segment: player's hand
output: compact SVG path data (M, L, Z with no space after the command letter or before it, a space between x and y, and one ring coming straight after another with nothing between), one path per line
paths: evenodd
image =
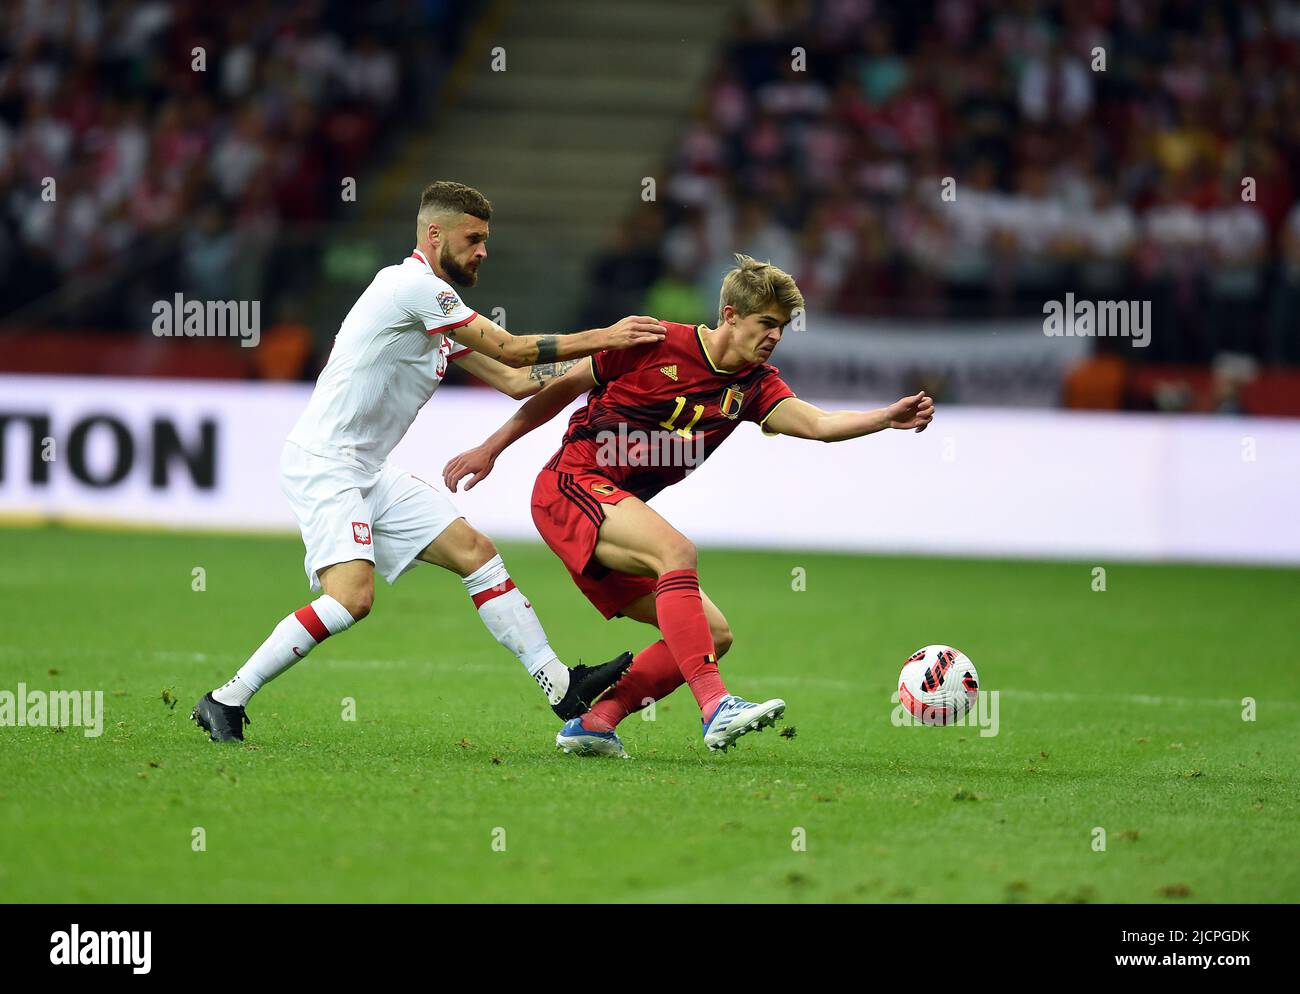
M444 468L443 476L445 485L450 492L456 492L458 483L467 476L473 476L465 486L466 491L470 490L492 471L496 457L483 445L460 454L449 461Z
M628 316L608 328L603 329L604 348L615 349L624 349L662 341L666 336L666 327L656 319L645 316Z
M900 399L887 409L889 427L896 429L914 429L918 432L923 431L933 419L934 411L934 404L932 399L926 395L925 390L914 395Z

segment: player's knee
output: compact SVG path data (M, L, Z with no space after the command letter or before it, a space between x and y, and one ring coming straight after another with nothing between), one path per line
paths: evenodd
M350 611L355 621L359 621L368 616L372 609L374 598L373 590L366 590L361 592L357 596L356 603L354 609Z
M374 595L373 585L359 585L348 588L334 598L339 601L356 622L365 618L371 611L373 605Z
M473 530L468 540L462 548L459 565L463 576L467 576L480 568L496 556L498 552L493 542L483 533Z
M682 569L697 569L697 551L693 542L683 536L679 535L668 543L661 553L661 572Z

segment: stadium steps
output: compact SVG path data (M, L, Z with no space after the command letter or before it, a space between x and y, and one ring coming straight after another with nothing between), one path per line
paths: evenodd
M676 87L649 85L641 79L622 79L611 75L594 88L589 78L546 72L534 72L511 68L509 72L518 74L508 87L476 89L467 94L463 105L466 110L476 113L504 110L512 114L520 111L548 113L560 108L570 111L583 111L623 116L671 114L681 106L681 97Z
M520 210L526 200L537 200L535 206L544 207L550 202L564 208L592 207L599 204L608 193L625 197L629 189L637 191L646 172L645 154L634 150L550 149L537 145L512 143L511 153L526 163L526 176L516 175L516 170L500 170L500 179L491 191L484 189L494 203L507 197ZM482 170L482 155L468 147L438 157L440 174L450 178L463 177L466 183ZM582 186L572 186L572 178L584 171L593 157L599 157L603 169L598 175L584 176ZM540 188L549 190L547 197L529 197L528 192ZM546 217L556 212L546 208Z
M689 37L716 38L735 4L694 0L624 0L613 3L606 0L521 0L512 7L510 30L515 38L575 38L608 44L610 38L673 40Z
M589 263L623 215L638 204L645 176L661 181L662 165L705 78L734 5L693 0L625 0L616 4L586 0L518 0L498 5L463 54L455 97L439 120L413 137L383 181L384 187L371 203L370 221L398 243L410 237L417 191L434 178L456 179L480 188L495 204L488 263L467 301L486 313L503 306L515 331L574 328ZM492 72L492 50L505 49L506 71Z

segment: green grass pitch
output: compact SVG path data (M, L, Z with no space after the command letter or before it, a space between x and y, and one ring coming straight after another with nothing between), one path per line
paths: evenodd
M308 600L297 539L48 528L0 530L8 551L0 568L0 689L103 690L104 734L88 739L80 728L0 727L0 893L9 902L546 901L1028 901L1295 901L1300 898L1300 673L1294 641L1300 571L1096 563L1000 562L704 550L702 584L731 619L737 644L721 665L732 690L750 697L784 696L786 734L748 735L726 756L705 751L694 704L683 689L659 706L653 722L634 716L621 727L632 761L579 759L554 750L555 719L517 662L484 632L457 578L428 566L379 591L373 615L268 686L253 702L247 744L215 746L187 720L193 700L230 674L282 616ZM954 643L976 662L984 689L1000 691L997 736L969 728L896 727L890 698L903 659L929 642ZM542 545L503 545L505 559L566 661L597 660L647 643L649 630L628 621L603 623ZM1093 591L1093 566L1106 567L1106 591ZM206 591L192 590L194 567L205 570ZM795 567L805 570L806 590L792 590ZM344 698L355 699L355 721L343 721ZM1255 721L1243 720L1243 698L1255 700Z

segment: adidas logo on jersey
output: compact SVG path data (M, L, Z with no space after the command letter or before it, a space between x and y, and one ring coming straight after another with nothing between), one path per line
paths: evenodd
M678 372L678 366L675 364L660 367L660 372L675 382L679 379Z

